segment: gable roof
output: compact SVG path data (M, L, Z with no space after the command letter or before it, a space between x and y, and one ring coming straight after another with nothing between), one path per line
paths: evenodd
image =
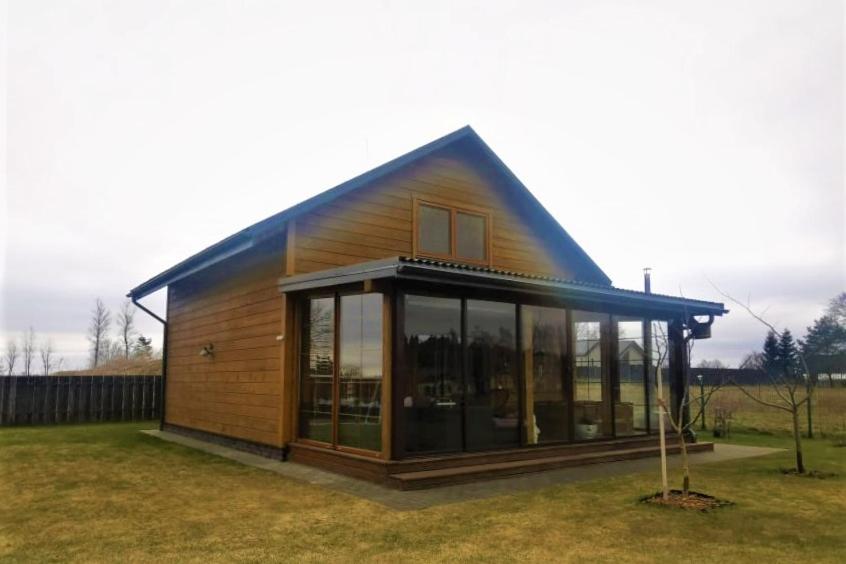
M270 236L283 231L289 221L324 204L397 171L410 164L458 142L467 142L475 146L490 163L495 173L514 191L537 226L550 235L550 240L561 240L561 245L554 246L549 250L559 258L575 259L580 275L587 280L596 283L610 285L611 280L576 242L472 128L468 125L403 155L252 225L212 245L130 290L126 296L139 299L164 287L253 247Z

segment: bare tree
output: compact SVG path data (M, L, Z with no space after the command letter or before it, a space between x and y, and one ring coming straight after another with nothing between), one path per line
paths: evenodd
M8 376L12 376L18 359L18 350L17 341L13 338L7 340L5 355L5 368Z
M41 361L43 376L49 376L53 365L53 348L51 340L48 338L42 346L39 352Z
M697 364L697 368L718 369L724 369L728 367L722 362L718 359L708 360L710 359L703 359Z
M35 332L31 326L25 334L24 332L22 351L23 373L24 376L29 376L32 374L33 364L36 352L35 349Z
M124 354L124 350L123 343L117 340L112 341L111 340L107 341L108 345L106 349L106 361L108 362L119 359L123 358Z
M134 324L134 317L136 312L136 308L132 304L130 300L125 300L117 317L118 336L123 348L123 355L125 359L128 359L132 350L133 338L136 332Z
M92 309L88 333L88 338L91 345L91 359L92 367L96 368L107 352L108 330L111 323L111 314L100 298L97 297L93 311Z
M799 421L799 413L801 408L810 401L812 389L805 380L806 376L810 379L811 372L799 347L794 351L800 364L800 370L787 366L775 370L771 369L765 371L771 387L777 396L776 400L764 399L750 392L747 388L736 381L732 382L742 393L759 404L789 413L792 419L792 430L794 441L795 471L800 474L804 474L806 470L804 464ZM785 339L787 331L779 331L760 314L755 312L750 304L741 302L729 294L724 292L712 283L717 291L727 299L741 307L755 319L768 328L771 333L781 341Z
M742 369L763 370L764 368L764 357L762 353L753 351L754 352L747 353L741 362L738 368Z
M712 379L706 389L703 385L702 392L697 396L690 395L687 386L675 413L669 408L666 399L662 396L661 369L663 361L669 354L669 339L661 324L653 323L654 346L657 356L657 363L658 393L657 402L663 413L659 413L659 432L662 436L661 444L662 456L662 494L665 500L669 494L666 479L666 448L663 438L665 420L669 423L678 440L682 462L683 479L682 488L682 496L688 497L690 489L690 469L687 446L687 437L689 432L700 419L705 417L705 409L711 398L725 383L722 379ZM685 345L688 349L688 358L691 357L694 339L688 335L685 339Z

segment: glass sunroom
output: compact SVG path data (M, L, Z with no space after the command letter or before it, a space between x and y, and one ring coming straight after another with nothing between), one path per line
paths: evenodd
M686 359L685 328L699 317L723 314L721 304L625 290L426 259L399 257L281 279L280 286L295 305L297 442L342 453L393 460L607 441L657 433L657 365L662 365L665 387L661 394L677 408L683 392Z

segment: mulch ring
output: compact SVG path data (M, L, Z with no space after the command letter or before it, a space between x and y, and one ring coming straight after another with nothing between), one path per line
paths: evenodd
M781 468L780 470L782 474L791 476L821 479L838 478L838 473L809 470L801 474L797 472L795 468Z
M664 500L661 492L645 496L639 500L643 503L652 504L667 507L706 512L720 508L734 505L732 501L721 500L709 495L697 492L690 491L686 497L681 490L670 490L668 499Z

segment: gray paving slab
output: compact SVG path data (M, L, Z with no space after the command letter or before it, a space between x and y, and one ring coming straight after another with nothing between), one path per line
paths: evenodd
M656 471L656 458L649 458L592 464L583 466L558 469L466 484L413 491L401 491L347 476L292 462L283 462L170 432L155 430L143 430L147 435L222 457L250 466L273 472L291 479L327 488L369 500L397 510L413 510L452 503L481 499L533 490L560 484ZM781 451L781 449L724 444L716 444L713 452L692 453L689 457L691 465L696 465L742 459L766 455ZM668 466L674 468L680 467L680 455L669 455Z

